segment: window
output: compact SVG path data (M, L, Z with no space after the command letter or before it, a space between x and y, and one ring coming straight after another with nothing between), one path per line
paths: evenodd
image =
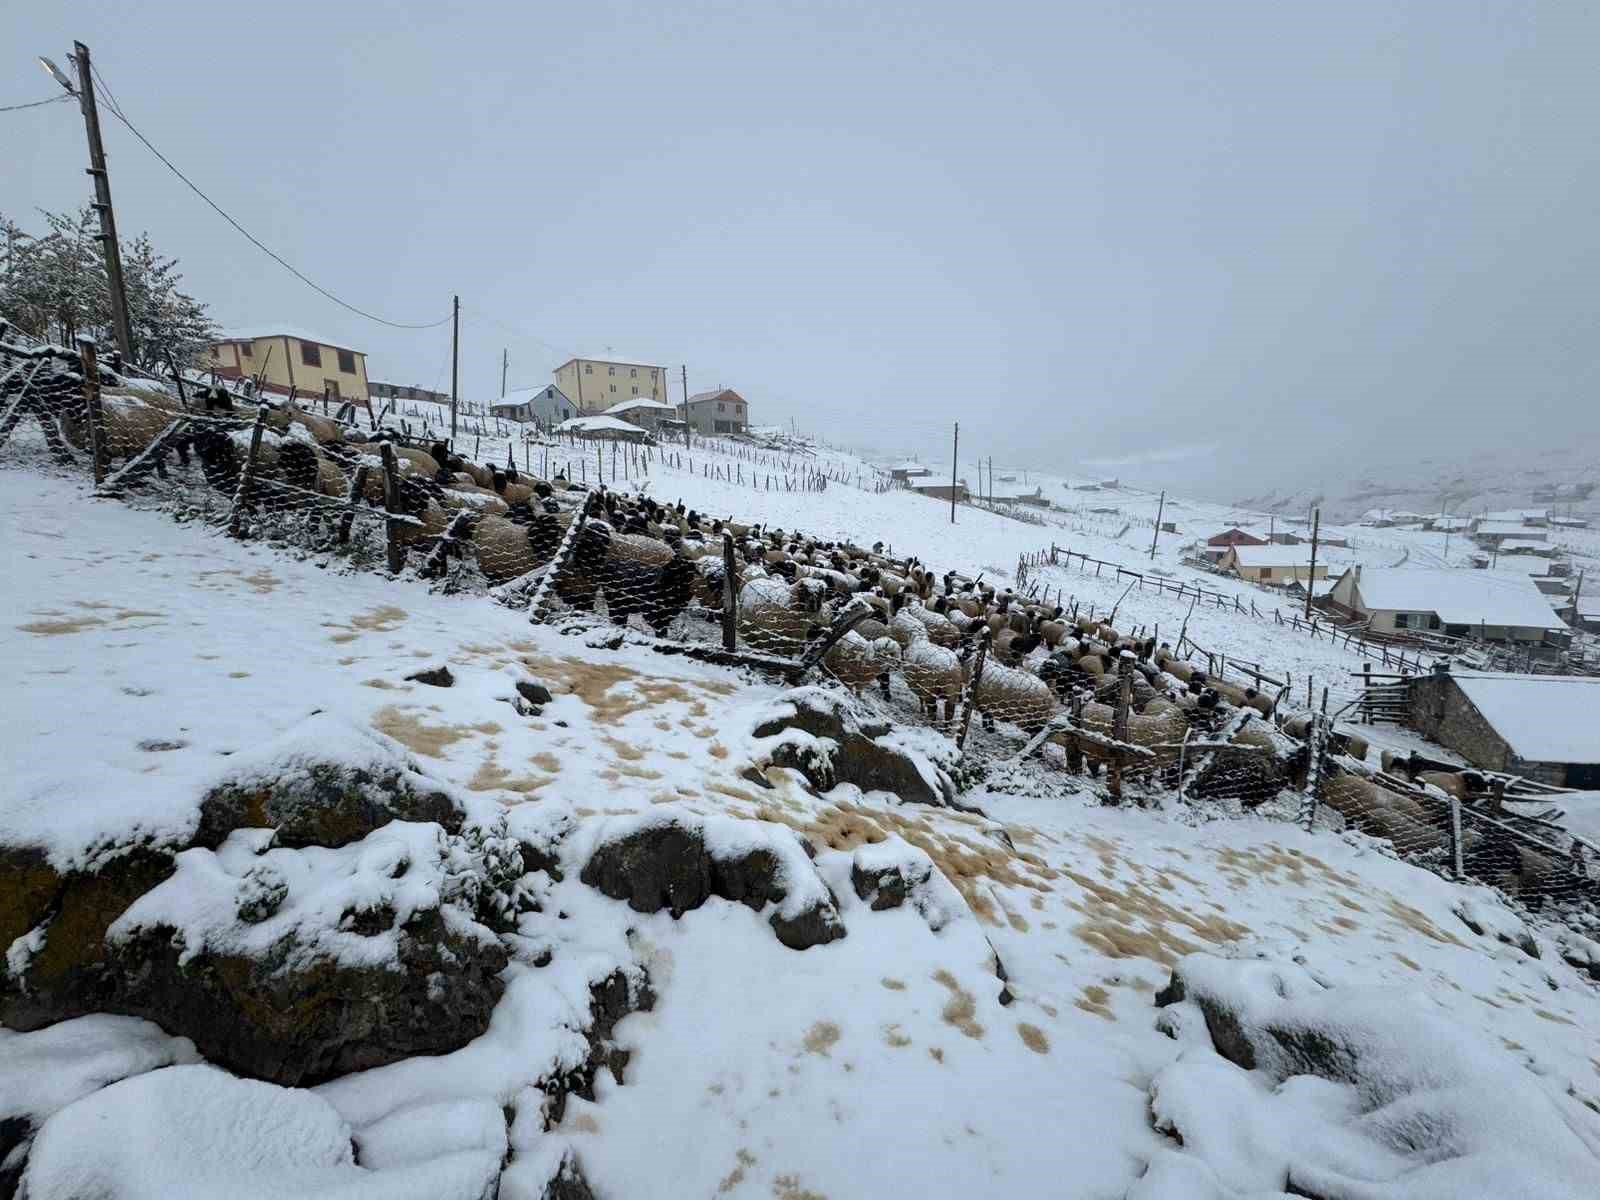
M239 352L245 357L253 357L253 343L247 341L239 343Z
M592 374L592 364L584 364L584 374Z
M608 366L608 375L615 376L615 370L616 370L614 366Z
M637 378L637 368L630 368L630 378Z
M639 389L637 385L632 386L632 393L636 398L639 394Z
M609 385L609 391L614 394L617 390L617 385L613 383Z
M339 372L347 374L356 374L355 354L351 351L341 349L337 351Z
M1273 569L1269 567L1261 568L1260 577L1264 581L1273 579Z
M1394 619L1394 627L1397 629L1406 629L1411 627L1411 614L1405 613L1396 613Z
M718 411L722 412L726 411L726 406L725 402L719 401L718 404Z
M321 363L320 345L312 342L301 341L300 346L303 365L321 368Z

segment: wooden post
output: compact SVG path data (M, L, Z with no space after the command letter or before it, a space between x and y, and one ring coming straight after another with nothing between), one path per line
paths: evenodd
M1307 592L1305 614L1307 620L1311 619L1312 600L1314 593L1315 571L1320 525L1320 508L1314 510L1311 547L1310 568L1307 584Z
M1309 756L1305 790L1302 803L1301 819L1307 832L1313 831L1319 798L1329 726L1326 710L1329 690L1325 686L1322 695L1322 711L1312 713L1311 734L1308 743Z
M337 531L337 540L342 546L348 542L358 500L362 497L367 477L370 469L368 465L362 464L357 467L348 492L345 511L341 515Z
M1130 651L1124 650L1118 656L1119 693L1115 710L1112 736L1119 743L1127 743L1129 714L1132 700L1133 669L1134 657ZM1123 758L1121 752L1113 752L1111 759L1108 781L1110 794L1113 800L1120 802L1122 795Z
M229 535L236 537L242 535L244 513L248 504L264 428L267 409L265 403L258 403L256 418L253 425L247 457L240 474L229 518Z
M387 564L390 572L396 574L404 567L405 549L399 538L400 523L393 519L400 511L400 484L396 456L391 442L385 441L380 446L385 487L385 506L388 517L386 521L386 540Z
M1372 706L1370 691L1372 684L1371 680L1372 662L1363 662L1363 696L1361 706L1364 724L1370 725L1373 723Z
M733 534L724 530L722 551L724 570L722 632L724 650L731 651L737 648L737 572Z
M474 514L471 509L464 509L455 515L444 533L432 549L424 562L420 575L425 579L445 574L449 552L460 541L469 521Z
M103 482L109 456L97 365L97 348L93 337L80 337L78 341L89 438L92 455L94 479L97 485Z
M986 660L988 650L992 634L986 631L979 640L974 663L972 676L965 686L963 700L963 711L957 739L958 750L963 747L969 729L971 716Z

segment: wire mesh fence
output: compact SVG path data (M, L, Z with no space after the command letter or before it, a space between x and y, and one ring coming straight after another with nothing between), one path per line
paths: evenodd
M716 517L569 476L464 460L442 442L419 444L402 430L367 428L303 409L290 397L245 396L222 383L141 379L79 351L33 343L0 327L0 446L25 426L36 426L47 455L95 474L99 495L152 498L242 537L263 537L345 557L354 566L480 585L539 621L605 625L664 650L757 668L790 680L818 679L850 691L894 721L948 734L979 767L1069 773L1110 800L1271 811L1320 827L1349 827L1389 840L1399 854L1455 878L1492 884L1531 905L1593 915L1596 901L1595 850L1559 825L1560 795L1485 775L1390 762L1375 770L1358 730L1340 731L1259 666L1148 628L1026 589L1008 590L864 547ZM631 450L630 471L672 460Z

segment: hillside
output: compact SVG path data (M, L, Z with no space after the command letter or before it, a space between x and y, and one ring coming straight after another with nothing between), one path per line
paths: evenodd
M1101 780L1062 772L1058 758L1012 762L1019 739L982 733L966 764L908 708L673 657L580 623L535 624L484 595L355 569L339 558L234 539L155 504L89 500L81 478L46 468L25 434L0 464L0 497L14 554L0 646L27 697L0 730L10 772L0 802L9 1011L29 1017L0 1032L0 1124L27 1197L164 1195L604 1198L1069 1195L1117 1197L1587 1195L1600 1153L1600 948L1478 886L1450 883L1329 817L1306 833L1290 791L1258 806L1177 803L1155 788L1112 807ZM1201 607L1078 569L1039 567L1032 579L1130 627L1187 628L1199 644L1347 694L1358 655L1275 624L1271 594L1183 566L1181 543L1256 513L1169 498L1180 532L1148 550L1157 497L1130 489L1084 498L1047 478L1072 510L1029 521L856 486L767 491L768 465L727 444L624 481L665 501L918 556L934 567L1014 583L1019 557L1056 545L1236 595L1264 615ZM923 781L891 790L849 782L846 743ZM161 1003L123 997L110 982L126 954L153 965ZM1430 553L1394 530L1351 530L1350 556ZM58 1024L38 1017L56 995L97 996ZM844 479L871 468L827 451L806 462ZM834 720L831 776L803 753ZM41 877L90 900L39 904ZM134 1152L160 1128L163 1155ZM1336 1038L1338 1054L1291 1051Z

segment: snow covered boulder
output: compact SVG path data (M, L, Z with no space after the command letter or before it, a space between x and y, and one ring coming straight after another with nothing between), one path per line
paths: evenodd
M165 1200L179 1196L226 1197L230 1200L269 1200L287 1196L355 1200L480 1200L494 1195L502 1160L493 1149L477 1149L376 1170L357 1165L349 1127L328 1102L312 1092L239 1079L208 1065L170 1066L116 1083L59 1111L41 1129L22 1180L22 1195L31 1200Z
M959 756L952 742L929 729L893 727L887 722L868 716L846 695L820 686L791 689L759 712L752 734L758 739L771 739L767 752L772 765L798 770L818 791L826 791L841 783L851 783L865 791L889 791L907 802L952 806L956 798L954 775Z
M174 1064L194 1062L198 1057L189 1039L171 1037L152 1023L127 1017L95 1015L62 1022L31 1034L0 1029L0 1197L14 1195L34 1136L51 1115L75 1101L121 1079Z
M1198 1010L1208 1037L1185 1037L1186 1048L1150 1084L1150 1110L1156 1128L1177 1138L1187 1165L1180 1167L1174 1153L1162 1154L1129 1195L1144 1200L1287 1193L1325 1200L1411 1196L1536 1196L1554 1199L1592 1195L1596 1156L1591 1119L1575 1101L1545 1086L1521 1061L1450 1019L1422 993L1389 988L1329 986L1295 963L1231 960L1195 953L1181 960L1157 1003ZM1168 1027L1198 1031L1200 1021L1178 1020Z
M929 883L934 869L932 861L926 853L897 838L878 843L867 843L857 848L852 855L851 878L856 895L876 911L899 907L916 891Z
M462 807L444 790L419 772L396 745L376 732L323 713L304 722L240 760L236 760L201 799L199 827L192 844L214 849L236 828L275 828L277 845L337 847L356 841L393 820L433 822L452 833L461 829Z
M287 1084L310 1083L419 1054L439 1053L461 1046L483 1032L504 986L500 976L509 958L496 933L477 918L489 901L484 892L502 867L483 860L506 849L442 833L436 825L395 821L357 843L339 848L270 848L270 830L238 830L216 851L196 847L177 856L176 874L140 898L107 930L113 986L103 1008L150 1018L191 1038L209 1060L250 1076Z
M846 936L832 893L817 873L802 841L787 827L729 817L704 817L659 810L642 815L608 819L599 827L581 873L581 881L643 913L668 909L675 918L717 896L762 912L772 905L769 922L782 943L798 951Z

